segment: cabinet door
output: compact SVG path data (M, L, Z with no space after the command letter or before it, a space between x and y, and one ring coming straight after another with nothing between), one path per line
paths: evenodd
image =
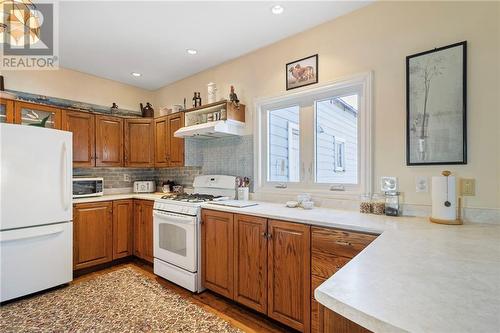
M131 255L132 255L133 237L133 200L118 200L113 202L113 260Z
M23 102L15 102L14 123L25 125L40 126L44 127L49 128L61 129L62 119L61 110L50 106L45 105L41 105Z
M184 166L184 139L174 137L174 134L176 131L184 126L184 113L182 112L177 114L169 115L168 119L167 152L168 165L173 167L174 166Z
M152 119L125 119L125 128L124 132L125 136L125 149L124 154L125 166L132 167L154 167L154 127Z
M153 262L153 202L145 200L134 200L134 242L133 251L134 255L147 261Z
M96 157L96 166L101 166L118 167L123 166L123 120L116 117L97 115L95 116L96 136Z
M154 121L155 143L155 167L168 167L167 150L167 141L168 123L166 115L165 117L157 118Z
M95 203L78 204L74 207L73 226L74 231L73 235L74 239L73 250L74 261L73 263L74 269L78 269L92 266L108 262L112 260L112 233L113 229L112 220L112 201Z
M233 245L233 236L234 232L233 225L233 214L229 213L207 210L202 210L202 217L201 235L202 239L202 283L206 288L232 299L234 298L233 287L233 266L234 262L233 255L234 250Z
M324 333L371 333L371 331L367 329L328 309L322 305L319 305L319 313L320 323L319 332Z
M234 255L235 259L234 268L234 300L262 313L267 313L267 237L267 219L253 216L234 214Z
M13 123L14 121L14 102L10 100L2 99L0 101L0 123Z
M91 167L95 166L95 161L94 157L95 153L95 116L89 113L84 112L64 111L62 129L73 133L73 167Z
M134 200L134 207L133 212L134 216L133 241L133 255L139 258L143 258L143 252L144 244L143 238L144 230L142 220L143 220L142 215L142 205L140 200Z
M270 239L268 246L268 316L302 332L310 332L310 226L306 225L273 220L268 220Z
M141 201L142 211L142 221L143 225L142 229L143 233L142 238L143 236L143 247L142 251L143 255L143 259L152 263L154 258L153 251L153 201Z

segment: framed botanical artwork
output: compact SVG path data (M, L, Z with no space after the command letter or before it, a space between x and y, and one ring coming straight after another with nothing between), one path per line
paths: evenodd
M318 54L311 56L294 61L286 64L286 90L294 89L297 88L313 84L318 83Z
M467 152L466 147L467 137L466 114L466 52L467 42L458 43L411 55L406 58L406 90L407 106L406 153L407 165L430 165L467 164Z

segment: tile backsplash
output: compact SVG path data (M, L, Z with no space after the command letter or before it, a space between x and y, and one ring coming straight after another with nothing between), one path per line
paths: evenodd
M93 168L89 169L83 168L74 168L73 173L74 177L100 177L104 178L104 185L105 189L131 188L134 181L143 180L154 180L159 187L164 181L173 180L177 183L181 184L186 187L191 187L195 176L200 175L201 173L201 167L181 167L179 168L167 168L163 169L145 168Z
M204 140L202 139L186 139L185 154L185 164L193 166L201 166L201 174L219 174L237 176L246 176L253 180L253 136L248 136L234 137L228 137Z
M102 168L73 168L73 177L100 177L104 178L104 188L107 189L126 188L130 188L133 186L133 182L139 180L156 180L156 173L154 168ZM124 179L128 176L129 180Z
M172 180L186 187L192 187L194 179L197 175L206 174L219 174L237 176L246 176L253 180L253 136L243 136L241 137L230 137L205 140L197 139L185 139L185 167L169 168L101 168L74 168L73 173L75 177L100 177L104 178L104 187L109 190L116 189L132 188L134 181L141 180L155 180L158 187L167 180Z

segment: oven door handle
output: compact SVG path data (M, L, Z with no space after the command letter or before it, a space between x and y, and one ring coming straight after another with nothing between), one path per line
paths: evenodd
M183 224L195 224L195 222L196 218L189 216L183 216L175 214L159 212L158 211L154 211L153 213L154 217L157 217L165 221L170 223Z

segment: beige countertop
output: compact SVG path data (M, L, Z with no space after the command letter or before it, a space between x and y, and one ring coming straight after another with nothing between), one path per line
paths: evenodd
M91 197L85 198L77 198L73 199L73 204L86 203L96 202L109 201L127 199L132 199L155 200L161 198L165 193L156 192L154 193L136 193L114 194L106 194L102 196Z
M281 204L259 202L257 206L238 208L204 204L203 208L246 214L322 226L377 233L382 234L351 261L315 290L315 297L321 304L347 318L375 332L500 332L500 224L470 224L459 226L448 226L432 224L423 218L401 217L390 217L361 214L357 212L320 208L305 210L298 208L287 208Z
M202 204L203 208L265 217L313 225L382 234L351 261L315 290L315 297L321 304L347 318L375 332L500 332L500 224L469 224L461 226L447 226L431 224L426 218L377 216L350 211L322 208L307 210L286 207L282 204L258 202L258 205L244 208L221 206L208 203ZM72 200L77 203L127 199L131 198L153 200L161 197L162 193L142 194L128 193Z

